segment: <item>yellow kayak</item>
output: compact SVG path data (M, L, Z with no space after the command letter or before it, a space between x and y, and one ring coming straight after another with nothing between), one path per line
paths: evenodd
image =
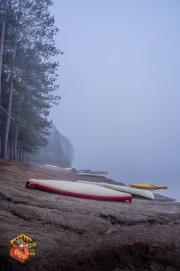
M156 190L157 189L168 189L168 186L166 185L159 185L145 184L129 184L130 187L142 189Z

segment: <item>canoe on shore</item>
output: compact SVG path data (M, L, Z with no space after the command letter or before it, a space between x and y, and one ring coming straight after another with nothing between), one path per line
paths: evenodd
M129 184L129 188L130 187L141 189L155 190L160 189L168 189L168 186L166 185L159 185L145 184Z
M91 171L88 173L93 174L106 175L108 175L108 171Z
M123 202L127 201L131 202L132 200L132 196L131 194L112 190L107 188L98 186L93 184L89 184L73 182L68 181L54 180L47 180L29 179L26 183L26 187L33 189L36 189L48 192L64 195L83 198L99 200L112 201L118 201Z
M104 187L118 191L129 193L135 196L136 196L152 200L154 200L154 194L150 191L145 190L141 189L132 188L127 186L123 186L117 185L101 182L100 183L96 182L76 181L79 183L87 183L96 184L96 185Z
M105 174L106 176L106 174L90 173L92 172L88 173L84 173L78 172L78 175L84 176L95 177L101 177L106 178Z

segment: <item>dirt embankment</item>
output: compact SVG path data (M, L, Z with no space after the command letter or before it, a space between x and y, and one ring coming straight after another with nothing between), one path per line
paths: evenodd
M58 195L25 188L26 181L30 178L55 179L71 180L75 181L80 179L76 173L53 167L25 164L10 162L0 161L0 271L13 270L66 271L118 271L122 270L126 271L130 270L143 271L176 271L180 270L180 204L169 199L160 196L156 196L154 201L146 200L135 198L132 203L110 202L98 201L76 198ZM37 255L29 262L22 264L15 260L9 257L9 240L22 233L26 234L36 240L37 244ZM100 178L88 177L83 176L80 180L102 181Z

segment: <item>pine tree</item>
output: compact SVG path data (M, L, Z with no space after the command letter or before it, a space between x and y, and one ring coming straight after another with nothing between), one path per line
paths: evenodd
M0 31L0 106L1 104L1 82L2 66L2 62L4 46L4 36L5 32L6 16L7 4L7 0L2 1L2 0L0 2L1 11L0 9L0 27L1 25L0 29L1 33Z
M1 0L0 3L0 128L1 126L1 117L2 105L1 101L2 83L2 70L3 60L4 42L5 29L6 19L7 1L8 0ZM1 133L1 128L0 131L0 151L1 149L1 138L2 134Z
M1 81L3 85L2 97L2 101L1 105L4 113L0 116L1 120L1 130L4 131L3 136L3 148L2 157L6 159L8 158L21 160L25 151L33 151L39 147L47 144L47 136L50 123L47 119L51 106L58 103L60 97L53 95L59 86L55 84L57 76L58 63L52 61L52 57L59 53L55 46L54 40L54 36L57 32L57 28L54 25L54 18L49 14L48 7L53 3L48 0L22 0L18 1L12 0L7 0L6 19L6 27L4 27L4 44L2 68L1 75ZM3 27L1 26L1 34Z

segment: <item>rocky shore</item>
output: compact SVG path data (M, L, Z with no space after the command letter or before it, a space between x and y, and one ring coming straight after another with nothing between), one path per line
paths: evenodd
M0 270L27 271L33 270L44 271L130 271L134 270L139 271L180 271L180 204L168 198L156 195L154 201L146 200L134 197L132 203L112 202L99 201L63 196L25 188L25 183L30 178L55 179L69 180L74 181L78 180L103 181L98 177L94 177L78 176L77 173L54 167L48 166L26 164L0 160ZM36 240L37 246L37 254L32 260L22 264L15 260L9 256L9 241L16 236L23 233ZM105 179L108 182L116 183L111 180Z

